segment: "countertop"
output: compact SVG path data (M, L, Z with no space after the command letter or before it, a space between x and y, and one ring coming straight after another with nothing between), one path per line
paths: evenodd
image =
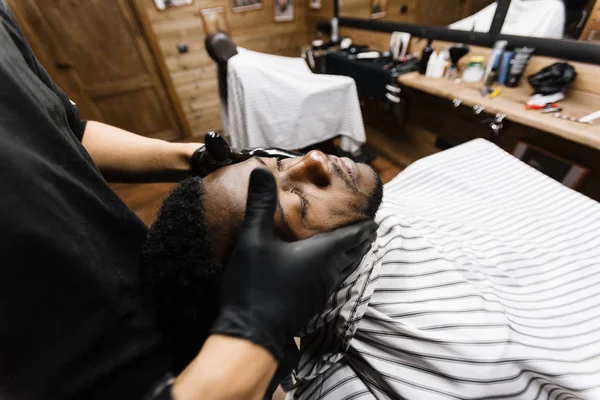
M594 121L592 125L575 122L554 117L550 114L543 114L539 111L525 109L525 104L532 94L532 90L527 83L522 81L520 86L516 88L503 87L500 95L494 98L483 97L480 92L483 87L483 83L459 83L446 79L429 78L416 72L412 72L399 77L398 82L402 85L416 89L451 100L458 99L465 105L472 107L476 105L485 107L484 112L491 114L502 113L506 114L506 119L512 121L557 135L569 140L600 150L600 119ZM567 93L566 98L558 103L563 110L559 113L578 118L600 109L600 96L593 94L572 90Z

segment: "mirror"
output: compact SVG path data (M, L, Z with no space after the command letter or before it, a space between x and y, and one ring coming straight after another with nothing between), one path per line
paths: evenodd
M381 32L405 32L417 37L491 47L499 40L506 40L511 47L535 47L535 54L587 63L600 64L599 48L600 40L600 0L405 0L334 0L336 4L335 10L341 27L355 28Z
M596 5L600 4L599 0L511 0L500 34L552 39L591 40L600 41L600 8ZM488 32L498 4L494 2L481 10L455 23L449 25L451 29L472 30L479 32Z
M600 43L600 0L511 0L501 32L503 34L519 36L558 39L590 41Z
M339 16L344 17L377 20L435 26L447 26L477 13L495 2L492 0L339 0Z

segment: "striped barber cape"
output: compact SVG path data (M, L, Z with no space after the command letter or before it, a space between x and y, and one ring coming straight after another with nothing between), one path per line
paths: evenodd
M376 242L355 273L339 288L322 313L314 318L301 334L301 360L296 372L298 387L287 396L292 399L508 399L600 399L600 204L553 181L487 141L479 139L417 161L385 186L383 202L376 218L380 225Z

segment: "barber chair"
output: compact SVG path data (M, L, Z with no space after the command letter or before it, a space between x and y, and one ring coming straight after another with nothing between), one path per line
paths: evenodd
M588 0L563 0L565 8L565 27L564 32L565 38L578 40L582 32L586 22L590 15L591 7L587 5L592 3Z
M229 59L238 53L236 45L233 42L225 33L218 31L219 32L207 36L205 40L205 46L209 55L217 65L218 71L218 79L219 91L222 105L227 105L227 63Z
M206 49L209 55L217 65L218 71L218 80L223 122L227 134L232 138L231 132L227 132L229 124L228 107L228 63L231 58L239 53L236 44L224 32L216 32L206 37L205 42ZM334 145L332 138L326 138L323 142L300 149L294 148L288 148L288 150L299 150L306 151L314 149L319 149L325 152L353 158L356 162L370 162L375 158L375 154L364 145L360 149L358 153L351 154ZM260 143L259 146L278 146L278 143ZM346 118L342 114L339 118Z

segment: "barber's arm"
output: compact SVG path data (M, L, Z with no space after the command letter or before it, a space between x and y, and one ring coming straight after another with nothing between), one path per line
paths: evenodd
M277 367L277 362L271 353L264 348L247 340L225 335L212 335L205 343L200 353L180 375L175 382L172 393L175 400L209 399L238 399L243 400L262 399L265 392Z
M113 182L175 182L191 175L191 155L203 144L197 143L174 143L142 136L108 125L90 120L86 125L82 140L84 146L106 179Z
M273 221L277 197L275 179L267 169L257 169L251 174L245 221L224 276L221 292L220 314L212 329L212 334L196 358L177 379L172 389L174 400L203 399L258 399L262 397L274 373L294 335L314 315L319 312L335 288L354 270L374 239L376 224L372 221L366 221L298 242L284 242L276 236Z

